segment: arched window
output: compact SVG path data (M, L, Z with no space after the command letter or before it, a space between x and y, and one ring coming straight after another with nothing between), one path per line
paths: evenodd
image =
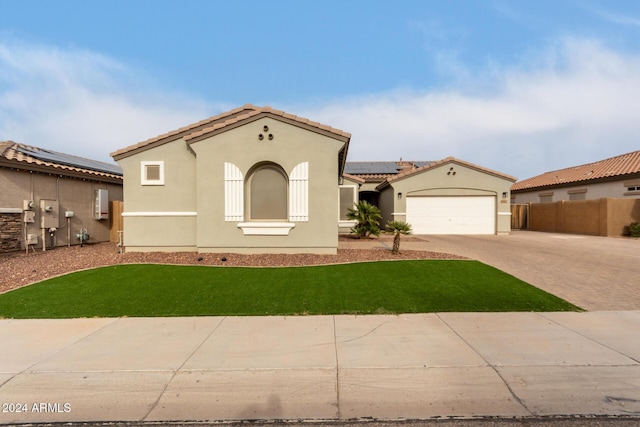
M284 221L288 221L288 179L285 172L277 165L272 163L263 163L258 165L249 173L247 181L247 200L248 216L250 220Z

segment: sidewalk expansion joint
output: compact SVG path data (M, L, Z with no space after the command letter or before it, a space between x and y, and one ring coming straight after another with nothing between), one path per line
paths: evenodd
M585 335L584 334L565 325L555 320L544 315L544 313L535 313L543 318L563 328L584 338L590 341L608 349L629 359L633 361L638 364L640 364L640 359L637 359L607 345L596 340L595 339Z
M452 327L437 313L435 313L438 318L457 336L470 348L493 370L503 383L515 401L519 403L527 412L533 416L535 415L533 411L529 409L522 399L517 395L499 371L496 366L491 363L472 345L463 337Z
M167 389L176 376L179 371L181 371L184 366L187 362L204 344L215 332L221 325L225 320L228 316L224 316L220 321L213 329L202 341L194 350L189 356L187 356L183 362L177 369L173 370L172 369L173 373L171 377L166 383L158 395L157 399L154 401L149 410L146 414L142 419L142 421L147 420L151 413L154 411L163 395L164 395Z

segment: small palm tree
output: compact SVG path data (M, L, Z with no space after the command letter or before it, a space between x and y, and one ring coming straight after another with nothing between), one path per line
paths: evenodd
M349 209L347 215L348 219L357 221L356 225L351 230L352 234L356 235L360 238L367 238L371 235L380 236L380 229L379 222L381 218L381 214L378 207L364 200L361 200L356 204L354 208Z
M411 225L403 221L389 221L385 227L386 231L394 234L394 238L392 251L395 255L399 252L400 242L400 237L402 234L406 235L411 234L412 230Z

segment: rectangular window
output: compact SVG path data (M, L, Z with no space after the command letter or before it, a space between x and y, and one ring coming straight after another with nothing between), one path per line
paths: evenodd
M569 200L572 201L582 200L586 200L586 198L587 188L581 188L583 189L578 189L568 190Z
M339 186L339 196L340 200L339 215L339 220L343 221L348 220L347 214L349 209L353 208L357 200L356 186Z
M141 185L164 185L164 161L142 161L141 164Z
M553 198L554 192L542 192L538 194L540 203L548 203L553 201Z

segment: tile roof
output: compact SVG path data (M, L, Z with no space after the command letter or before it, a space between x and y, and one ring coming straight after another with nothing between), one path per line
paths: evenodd
M517 178L468 162L450 156L439 161L432 162L417 168L403 171L394 176L388 178L375 189L379 190L387 186L393 182L434 168L449 163L455 163L473 169L515 182Z
M589 181L619 179L632 174L640 174L640 150L591 163L548 172L542 174L516 183L512 186L511 190L515 192L540 188L568 186Z
M87 175L97 180L104 179L122 181L122 169L117 165L62 153L55 151L27 145L10 141L0 142L0 161L7 165L8 164L15 168L50 170L52 173L70 175Z
M172 141L181 137L210 126L214 123L216 123L249 111L253 111L255 107L249 104L243 106L200 121L160 135L130 146L118 150L109 154L116 160L127 156L163 143Z
M349 174L347 173L343 173L343 178L349 179L349 180L360 183L362 184L366 182L364 179L358 176Z
M192 124L111 153L112 157L117 160L147 149L182 138L190 144L217 132L232 128L247 121L255 120L264 116L269 116L293 123L307 128L332 135L347 142L352 137L350 133L316 122L277 110L268 106L258 107L251 104L246 105Z

